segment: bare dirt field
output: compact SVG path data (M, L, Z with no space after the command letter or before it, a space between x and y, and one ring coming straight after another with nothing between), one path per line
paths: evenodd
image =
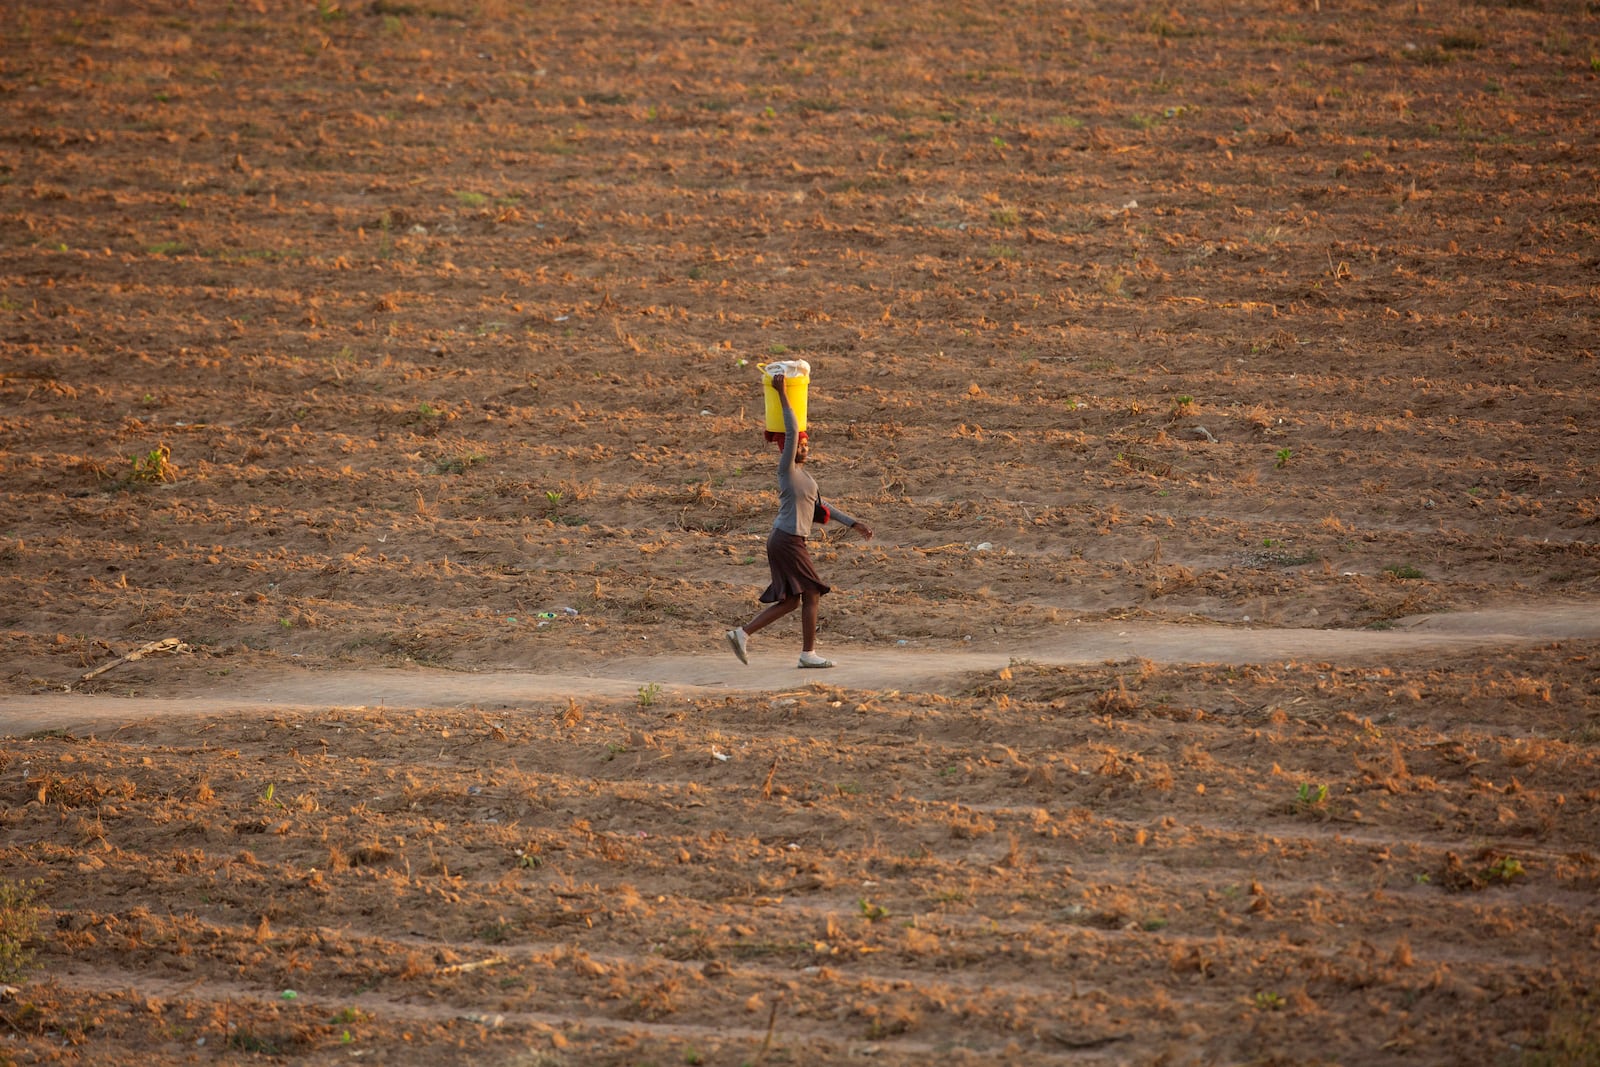
M1600 430L1600 7L1590 0L1131 4L423 0L0 4L0 982L0 1064L365 1063L401 1065L1125 1064L1600 1064ZM815 472L826 495L875 526L871 543L830 526L811 547L829 581L820 646L839 667L800 672L794 619L757 636L745 667L720 636L755 610L776 496L756 365L806 358Z

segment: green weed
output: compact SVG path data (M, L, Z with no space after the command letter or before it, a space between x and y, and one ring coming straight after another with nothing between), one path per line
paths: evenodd
M1525 876L1526 870L1517 858L1510 856L1499 856L1491 863L1486 866L1484 873L1486 878L1492 882L1508 883L1519 877Z
M488 456L479 452L462 453L455 456L441 457L435 461L435 473L442 474L462 474L473 467L485 461Z
M144 454L131 457L131 468L126 480L131 485L152 485L176 480L176 473L171 462L171 455L168 446L162 444Z
M1327 802L1329 794L1329 787L1325 784L1302 783L1298 788L1296 796L1291 806L1291 810L1296 813L1309 813L1323 810Z
M38 882L27 883L10 879L0 879L0 982L20 982L32 968L34 961L33 945L37 939L45 916L45 909L35 903Z
M870 922L876 922L888 917L891 912L885 907L872 902L865 898L860 898L858 904L861 914Z

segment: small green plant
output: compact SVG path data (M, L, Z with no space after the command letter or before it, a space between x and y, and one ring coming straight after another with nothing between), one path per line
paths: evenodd
M1293 455L1292 450L1286 447L1278 449L1275 453L1275 466L1280 469L1285 468L1289 463Z
M1180 394L1174 400L1172 411L1172 416L1176 418L1190 417L1196 413L1197 407L1193 397L1188 394Z
M861 914L870 922L876 922L888 917L891 912L885 907L872 902L865 898L860 898L858 904Z
M459 204L468 208L480 208L489 200L485 194L469 191L460 191L455 194Z
M37 939L46 911L35 902L39 882L28 883L10 879L0 879L0 982L20 982L32 968L34 961L33 943Z
M1384 572L1398 579L1407 580L1423 579L1424 575L1422 571L1412 566L1406 565L1393 565L1384 568Z
M1282 1010L1285 1005L1285 1000L1279 993L1268 991L1257 992L1254 999L1256 1007L1261 1010L1272 1011Z
M131 469L127 479L130 484L149 485L164 483L175 480L176 475L171 463L170 449L166 445L162 444L144 454L131 457Z
M175 256L183 254L188 249L183 242L174 240L167 240L149 246L147 250L151 255L168 256Z
M1302 783L1298 788L1295 800L1291 808L1296 812L1308 812L1322 809L1328 800L1329 790L1327 784Z
M548 505L547 514L548 518L555 519L559 517L560 505L563 498L563 493L557 490L546 490L544 494Z
M660 683L651 682L640 687L638 691L638 705L642 708L653 706L659 698L662 690Z
M442 457L435 461L435 472L439 474L462 474L487 459L485 454L477 452L472 452L448 457Z
M780 343L774 343L768 346L768 354L772 356L781 356L786 354L790 351L787 345Z
M1487 879L1492 882L1496 881L1504 883L1508 883L1516 878L1525 876L1526 870L1517 858L1510 856L1498 856L1492 863L1488 864L1484 872Z

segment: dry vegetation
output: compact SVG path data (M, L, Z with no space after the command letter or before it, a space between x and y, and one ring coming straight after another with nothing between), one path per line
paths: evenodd
M204 699L205 711L0 736L0 981L0 1063L471 1062L515 1065L878 1062L1579 1064L1600 1057L1600 671L1594 356L1600 345L1600 14L1592 3L1118 5L393 2L99 3L0 7L0 715L64 708L63 697ZM1012 664L929 684L738 686L716 633L751 610L774 500L753 364L779 355L810 360L818 479L880 538L824 537L825 645L840 657L989 650ZM580 672L601 659L704 656L723 687L640 684L636 699L595 692L380 706L352 683L321 707L241 712L237 691L338 669ZM1534 632L1383 647L1415 617L1514 604L1553 620ZM1188 655L1094 661L1062 653L1089 626L1121 620L1182 627ZM1327 641L1296 658L1229 655L1247 624ZM171 636L184 645L110 668L117 656ZM757 654L792 655L785 630Z

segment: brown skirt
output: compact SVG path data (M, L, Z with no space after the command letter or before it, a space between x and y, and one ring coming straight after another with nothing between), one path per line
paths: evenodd
M830 593L830 587L821 580L808 553L806 539L797 535L785 533L774 527L767 541L767 554L772 582L760 595L761 603L778 603L812 590L820 595Z

